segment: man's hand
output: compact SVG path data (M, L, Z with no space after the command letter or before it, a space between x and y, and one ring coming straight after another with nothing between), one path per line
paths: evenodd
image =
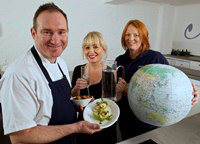
M78 133L81 133L92 134L101 130L99 125L97 124L90 123L86 121L79 121L81 122L77 122L78 127L77 125L78 129Z

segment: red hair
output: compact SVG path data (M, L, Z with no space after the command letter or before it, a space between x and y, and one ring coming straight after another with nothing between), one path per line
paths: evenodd
M149 39L148 32L147 28L144 23L139 20L135 19L137 20L132 20L128 21L128 22L125 27L122 33L121 41L123 49L127 50L127 47L125 41L125 37L128 26L131 25L135 27L138 31L140 39L141 39L141 43L140 50L141 53L149 49L150 49L150 44Z

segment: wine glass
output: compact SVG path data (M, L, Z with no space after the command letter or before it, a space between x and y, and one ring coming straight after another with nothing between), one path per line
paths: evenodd
M87 82L87 88L88 96L90 96L89 87L90 80L89 75L89 71L86 67L86 65L82 65L84 66L81 66L81 78L85 79Z

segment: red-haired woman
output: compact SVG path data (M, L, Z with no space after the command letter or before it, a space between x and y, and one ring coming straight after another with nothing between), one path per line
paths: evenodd
M121 55L116 58L117 64L120 65L124 66L125 70L125 77L124 79L120 79L117 86L118 93L121 93L121 98L118 102L118 104L120 108L120 116L118 121L122 137L123 140L136 136L154 129L157 127L142 122L138 119L136 117L131 110L131 109L128 103L127 94L128 88L128 84L131 78L134 74L139 68L148 64L157 64L155 63L163 64L167 64L168 66L168 62L165 58L160 52L156 51L150 49L150 45L148 32L147 28L144 23L139 20L130 20L126 25L122 33L121 41L123 49L126 51L125 54ZM192 104L195 104L197 101L197 92L194 91L193 95L195 95L193 99Z

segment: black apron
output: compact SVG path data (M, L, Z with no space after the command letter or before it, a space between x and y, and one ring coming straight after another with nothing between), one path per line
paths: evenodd
M49 87L50 87L53 98L53 104L51 117L50 121L48 125L60 125L69 124L73 123L77 121L77 117L76 112L72 103L70 100L71 93L71 89L68 81L61 68L58 63L58 66L63 76L63 78L59 80L53 82L50 77L47 71L43 65L41 60L37 52L33 46L31 49L31 51L44 75L48 81L49 83ZM76 143L76 139L75 134L74 134L67 136L51 143L54 144L74 144Z

